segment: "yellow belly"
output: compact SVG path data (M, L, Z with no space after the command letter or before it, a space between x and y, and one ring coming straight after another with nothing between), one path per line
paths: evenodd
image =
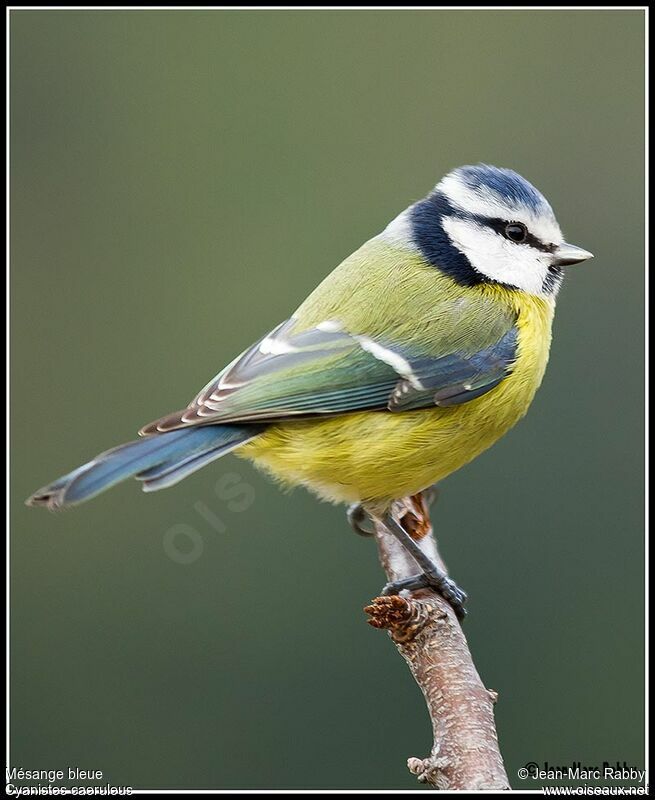
M525 414L542 379L548 358L553 309L550 302L522 295L517 300L519 332L517 358L512 373L495 388L480 398L458 406L406 412L361 412L323 419L290 421L272 426L259 437L238 449L236 454L250 459L288 486L304 485L323 498L335 502L364 502L385 504L394 499L413 494L444 478L474 458L494 443Z

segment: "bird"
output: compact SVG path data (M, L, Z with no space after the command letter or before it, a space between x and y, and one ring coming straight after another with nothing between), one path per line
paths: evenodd
M184 407L142 427L136 440L114 447L34 493L26 503L55 510L76 505L128 478L135 477L147 493L169 487L229 452L250 460L285 486L304 486L321 499L361 509L399 540L422 569L415 576L386 584L386 594L430 586L443 594L462 617L466 595L426 554L390 513L394 500L423 493L490 447L525 415L541 382L548 361L556 299L567 267L592 259L592 252L566 242L550 204L534 186L515 171L480 163L453 169L423 198L413 203L333 270L289 317L233 360Z

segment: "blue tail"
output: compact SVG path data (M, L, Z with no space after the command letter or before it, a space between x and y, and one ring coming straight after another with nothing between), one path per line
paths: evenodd
M220 457L261 433L263 426L210 425L177 430L150 436L124 444L100 454L92 460L34 493L25 503L32 506L46 506L51 509L57 509L83 502L124 480L134 477L144 482L143 491L152 491L170 486L215 459Z

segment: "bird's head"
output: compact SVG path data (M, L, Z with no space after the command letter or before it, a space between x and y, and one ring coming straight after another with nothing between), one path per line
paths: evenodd
M449 275L460 284L470 286L482 283L495 283L541 296L555 296L561 283L564 267L584 261L592 257L590 252L565 242L550 204L528 181L512 170L482 164L457 168L443 178L429 195L409 208L388 227L386 232L394 238L408 237L411 245L419 249L428 262Z

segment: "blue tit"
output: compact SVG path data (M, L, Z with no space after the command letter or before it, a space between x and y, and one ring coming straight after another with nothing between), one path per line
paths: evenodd
M27 503L55 509L77 504L132 476L149 492L168 487L229 452L246 457L288 486L302 485L329 502L361 503L374 518L393 528L389 510L393 500L417 494L454 472L493 444L525 414L541 382L547 364L556 299L566 267L592 258L591 252L566 243L549 203L530 183L514 171L481 164L458 168L446 175L427 196L407 208L385 228L340 264L310 295L292 315L224 368L185 408L143 427L139 439L109 450L33 494ZM415 560L434 578L434 571L414 549Z

